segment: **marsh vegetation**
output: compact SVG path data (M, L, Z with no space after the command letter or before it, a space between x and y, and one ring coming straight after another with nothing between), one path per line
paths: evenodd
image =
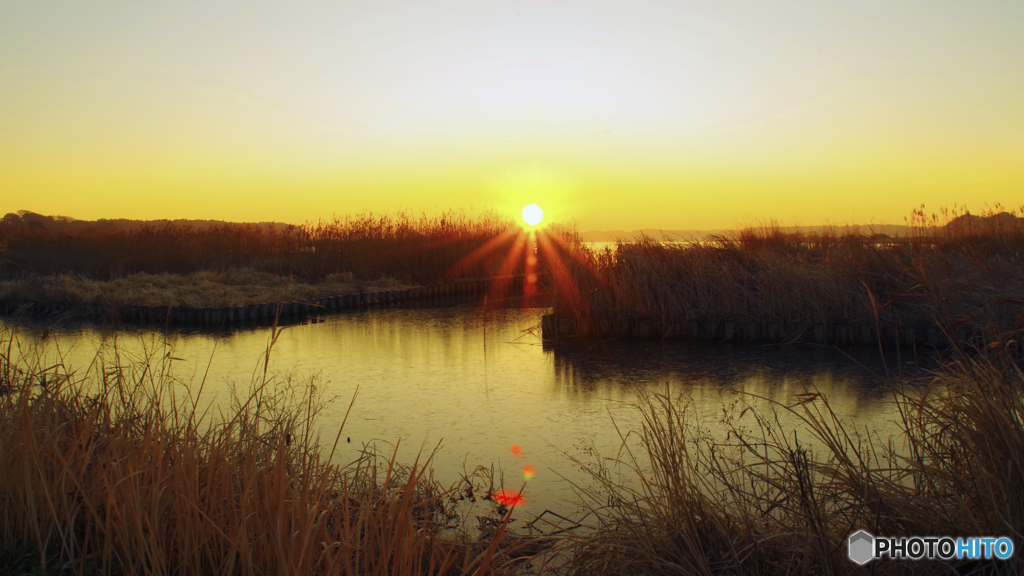
M325 389L314 379L284 378L259 371L228 405L204 402L204 380L177 380L166 355L108 365L100 361L83 373L64 366L11 361L16 345L7 334L2 361L0 496L4 511L0 533L6 546L33 549L37 562L85 573L252 573L529 574L748 574L861 573L846 557L845 538L858 528L882 535L1005 535L1019 543L1024 527L1024 378L1019 368L1019 330L999 334L980 349L954 348L928 376L899 382L888 392L898 415L894 432L858 425L840 416L827 395L811 386L792 403L740 394L735 404L722 405L719 420L727 434L710 430L689 394L678 390L637 388L635 402L640 424L620 430L622 450L578 461L592 472L591 481L576 485L585 513L578 516L580 527L549 537L510 531L502 523L509 511L495 507L488 523L457 517L465 483L446 486L434 479L438 461L428 452L416 461L365 451L349 464L330 458L342 435L319 436ZM1013 560L952 564L876 561L875 573L1019 574L1022 564L1018 554ZM485 481L476 487L477 498L487 494Z
M910 233L895 237L875 235L865 228L827 229L812 234L783 232L779 225L769 224L690 243L664 243L652 238L628 241L568 262L558 281L557 314L570 317L577 333L600 333L599 320L604 317L648 318L654 326L652 337L664 337L687 332L688 321L730 319L738 324L842 321L875 325L920 324L939 325L948 337L964 331L974 335L983 330L1015 329L1020 302L1024 302L1024 221L1021 211L991 211L978 216L961 210L927 215L922 207L908 219Z
M397 462L392 454L366 450L350 463L338 464L331 459L343 438L344 422L336 435L322 438L318 421L325 399L316 379L297 380L261 370L225 404L213 405L202 396L206 381L183 381L172 375L172 358L158 356L109 364L100 357L82 373L62 364L47 366L10 360L19 343L5 332L0 364L0 537L5 547L32 550L34 565L61 573L144 574L486 574L515 554L521 542L504 542L507 509L497 508L490 520L494 528L482 538L464 528L453 511L463 486L444 487L432 478L430 452L413 462ZM481 491L479 474L465 480Z
M202 402L204 381L177 381L163 362L96 364L81 373L59 364L26 364L11 354L18 344L8 333L0 362L0 536L5 546L32 549L40 566L59 566L78 573L168 574L510 574L514 573L609 574L856 574L864 571L846 558L845 537L859 528L881 535L1005 536L1024 542L1024 381L1021 362L1024 231L1015 215L964 219L962 213L944 224L916 212L921 231L910 238L882 239L860 234L792 236L768 227L680 247L647 240L619 243L617 250L569 258L553 273L562 307L582 317L604 309L671 320L709 313L768 319L793 315L883 318L928 317L953 330L969 324L975 337L964 344L950 338L940 365L926 377L900 381L889 392L898 415L895 434L855 425L840 416L823 392L809 387L793 402L742 402L721 408L726 437L707 431L687 395L667 390L637 389L638 427L621 430L621 451L579 464L590 468L593 482L576 486L585 509L579 528L541 539L508 530L509 509L498 508L489 522L467 529L454 504L464 485L446 487L435 481L430 454L410 463L369 452L346 464L331 459L341 436L321 437L318 422L324 398L314 381L278 379L264 369L231 404L215 410ZM875 561L869 568L879 574L1020 574L1024 561L1018 553L1008 561L927 562Z
M0 240L5 246L8 273L76 274L102 281L137 273L186 275L200 272L245 269L282 276L292 276L313 284L335 274L348 272L358 279L392 277L404 282L436 280L483 243L516 227L514 220L487 214L474 218L456 212L432 217L400 213L393 215L365 214L294 226L224 223L203 227L168 222L110 228L98 225L61 229L6 219L0 227ZM478 262L478 268L465 271L469 274L483 271L486 262Z

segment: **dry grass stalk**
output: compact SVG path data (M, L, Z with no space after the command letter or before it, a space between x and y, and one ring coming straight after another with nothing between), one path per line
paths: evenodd
M611 481L612 474L598 473L599 489L582 492L600 521L594 533L577 539L570 574L859 574L864 570L846 558L846 537L859 529L886 536L936 535L971 536L999 534L1020 543L1024 527L1024 375L1003 346L981 356L960 353L927 384L893 391L901 412L905 438L880 438L867 431L852 430L838 418L824 397L811 390L795 404L760 412L750 407L725 417L732 441L722 442L697 426L687 399L644 391L639 406L645 422L637 440L624 439L624 454L615 462L635 471L636 482L630 486ZM1024 567L1020 555L1008 562L962 562L944 566L935 562L875 561L870 568L879 574L1018 574ZM801 433L782 426L777 414L784 411L801 419Z
M598 488L580 491L599 520L594 533L578 539L569 574L861 574L864 570L846 558L846 538L860 528L884 536L1006 536L1019 543L1024 537L1024 374L1019 367L1022 329L994 337L983 349L957 349L928 381L907 383L891 391L900 414L900 435L884 438L868 429L859 430L840 419L822 394L810 389L789 406L758 397L771 408L758 410L744 403L722 413L727 433L725 440L700 427L687 398L643 390L639 405L644 424L638 434L625 434L620 456L594 470ZM944 564L928 561L875 561L868 567L876 574L1020 574L1024 560L1017 554L1011 561L966 561ZM611 481L610 464L632 471L633 483ZM800 422L798 429L781 424L782 413Z
M207 271L246 269L277 275L293 276L309 283L319 282L333 274L349 273L360 279L392 277L406 283L440 281L456 263L493 238L520 228L512 219L489 214L472 219L463 214L448 212L435 217L422 216L365 214L283 228L269 225L225 224L202 229L170 223L132 228L84 228L71 231L52 231L44 227L16 226L0 221L0 245L6 246L7 274L78 274L101 281L138 273L187 275ZM474 269L464 271L467 276L483 276L489 262L479 262Z
M494 571L494 547L439 536L449 523L449 499L429 474L430 457L407 468L369 453L344 468L330 463L337 437L322 443L315 424L322 400L314 383L303 385L258 375L248 393L238 396L234 406L215 415L202 408L202 385L195 391L170 377L167 359L123 365L96 364L87 375L75 374L61 365L49 367L20 365L11 361L12 341L9 337L0 360L0 442L0 539L6 545L30 541L39 552L39 565L59 561L78 573L98 569L126 574L481 574Z
M915 211L912 233L904 237L883 237L858 230L825 229L817 234L786 233L775 223L694 243L663 243L650 238L619 242L616 248L591 254L586 262L570 268L560 285L574 288L559 294L559 313L579 319L585 325L596 316L622 316L655 319L665 331L690 319L778 322L820 322L838 319L851 322L926 323L937 321L952 333L964 326L994 326L1000 331L1014 329L1015 301L1024 301L1024 220L1014 211L973 216L966 212L947 214L948 222L924 218L924 211Z

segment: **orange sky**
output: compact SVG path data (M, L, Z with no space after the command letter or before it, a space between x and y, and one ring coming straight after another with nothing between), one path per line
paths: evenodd
M913 206L1024 204L1024 2L879 1L621 2L377 2L303 1L275 4L244 1L198 2L8 0L0 3L0 213L22 209L89 219L103 217L302 221L361 211L497 210L517 215L524 204L537 202L551 220L575 219L581 229L690 228L728 227L773 218L787 224L901 222Z

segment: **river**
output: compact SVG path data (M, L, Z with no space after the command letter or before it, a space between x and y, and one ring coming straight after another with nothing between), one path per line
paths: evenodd
M569 516L581 511L570 482L584 487L593 480L583 465L614 454L621 443L619 432L639 429L641 422L635 405L638 390L689 394L695 419L717 434L725 430L719 422L724 405L749 402L763 408L769 405L759 396L789 405L810 389L825 394L836 413L854 428L884 433L895 428L896 412L884 385L892 380L876 350L843 350L806 346L758 346L652 341L593 341L550 348L542 344L539 328L543 308L486 309L468 305L448 308L364 310L328 316L324 321L284 328L271 351L270 373L304 382L314 379L327 395L337 398L325 408L320 420L324 436L333 439L353 395L359 389L335 460L352 461L361 450L374 445L388 454L400 440L399 460L407 462L441 444L433 463L437 478L448 485L479 465L492 467L508 488L526 487L522 514L536 514L548 508ZM221 333L190 331L168 333L143 327L101 328L89 323L9 324L16 327L23 357L51 364L60 356L65 364L84 369L97 355L131 357L172 355L175 373L196 386L208 369L203 397L214 404L228 400L232 383L245 388L262 366L272 329L256 327ZM537 472L526 482L523 470L528 464ZM795 418L783 416L783 425L798 427ZM908 360L889 358L889 368Z

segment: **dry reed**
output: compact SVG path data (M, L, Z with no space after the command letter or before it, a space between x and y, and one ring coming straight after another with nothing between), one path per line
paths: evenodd
M96 280L79 275L67 274L44 275L26 274L11 280L0 280L0 297L18 301L53 301L94 304L113 307L128 305L155 306L221 307L281 301L302 301L362 291L395 290L410 287L393 278L385 277L372 280L357 280L351 273L331 274L314 283L250 269L229 269L222 271L205 271L185 275L169 273L150 274L143 272L105 281Z
M12 358L15 341L6 333L0 366L0 538L5 546L28 543L37 553L36 564L43 570L59 567L77 573L174 574L488 574L499 568L495 559L503 529L483 543L440 537L450 524L452 498L430 477L430 456L407 467L368 453L349 466L330 463L339 437L320 439L315 422L322 403L318 386L273 378L264 367L247 393L237 395L233 406L214 413L202 400L202 381L195 388L175 379L166 356L126 364L106 364L99 358L86 374L75 373L63 366L28 365Z
M333 274L350 273L361 279L392 277L406 283L442 281L455 264L488 241L518 227L513 220L486 213L474 219L459 213L448 212L437 216L416 218L406 214L386 215L365 214L294 226L225 223L202 228L168 222L134 227L85 226L49 229L44 224L0 221L0 246L6 246L7 274L78 274L102 281L137 273L172 273L186 275L200 272L247 268L276 275L293 276L307 282L317 282ZM482 261L463 271L467 276L483 276L491 262Z
M1024 301L1005 299L1010 315L976 314L982 330L971 346L953 346L928 380L894 385L891 398L898 408L900 435L887 437L843 423L820 392L809 388L789 406L761 397L771 408L763 411L743 403L722 412L727 438L717 438L699 426L685 397L642 390L639 407L645 424L635 435L623 434L623 453L613 463L633 472L634 484L612 482L604 464L595 469L598 489L582 491L599 523L592 535L578 540L568 571L574 574L859 574L868 569L877 574L1021 574L1024 560L1018 553L1009 561L876 561L863 569L846 558L846 538L860 528L883 536L1007 536L1017 543L1024 541L1024 373L1020 370ZM987 267L973 263L981 278L992 269L1017 269L1024 232L1017 222L1013 231L971 233L925 228L919 235L888 248L869 248L892 257L911 254L917 259L901 275L915 275L912 295L895 296L890 307L907 298L933 312L993 297L975 285L971 294L952 294L946 277L921 271L959 250L988 247ZM677 248L706 266L714 261L695 256L720 245ZM810 250L784 238L773 250ZM801 423L797 428L781 424L780 413ZM751 259L756 251L748 246L739 256ZM633 246L661 249L645 241ZM758 240L770 240L772 235L758 234Z
M575 541L575 553L567 571L572 574L859 574L868 570L876 574L1019 574L1024 568L1024 559L949 562L877 560L863 569L847 559L846 538L860 528L884 536L1009 536L1018 546L1024 539L1024 377L1018 365L1017 330L981 352L959 350L928 382L894 388L893 400L900 407L902 437L885 438L842 422L822 395L811 389L791 405L776 404L761 412L742 403L722 416L729 433L725 441L700 428L687 399L644 390L639 405L644 423L636 438L623 437L623 453L613 464L634 471L635 485L612 482L607 463L594 472L599 488L581 491L599 522L594 533ZM803 426L796 430L780 425L780 412L797 417Z
M945 214L946 222L937 217L925 217L924 209L913 212L910 233L902 237L883 237L858 230L827 229L815 234L785 233L775 224L741 230L734 234L691 243L662 243L650 238L619 242L615 248L592 254L581 262L571 262L559 283L558 313L573 318L578 326L592 325L597 316L646 318L654 320L664 334L692 319L774 322L830 322L939 323L950 331L991 326L1003 331L1013 328L1017 301L1024 301L1024 222L1019 211L971 215L965 211Z

